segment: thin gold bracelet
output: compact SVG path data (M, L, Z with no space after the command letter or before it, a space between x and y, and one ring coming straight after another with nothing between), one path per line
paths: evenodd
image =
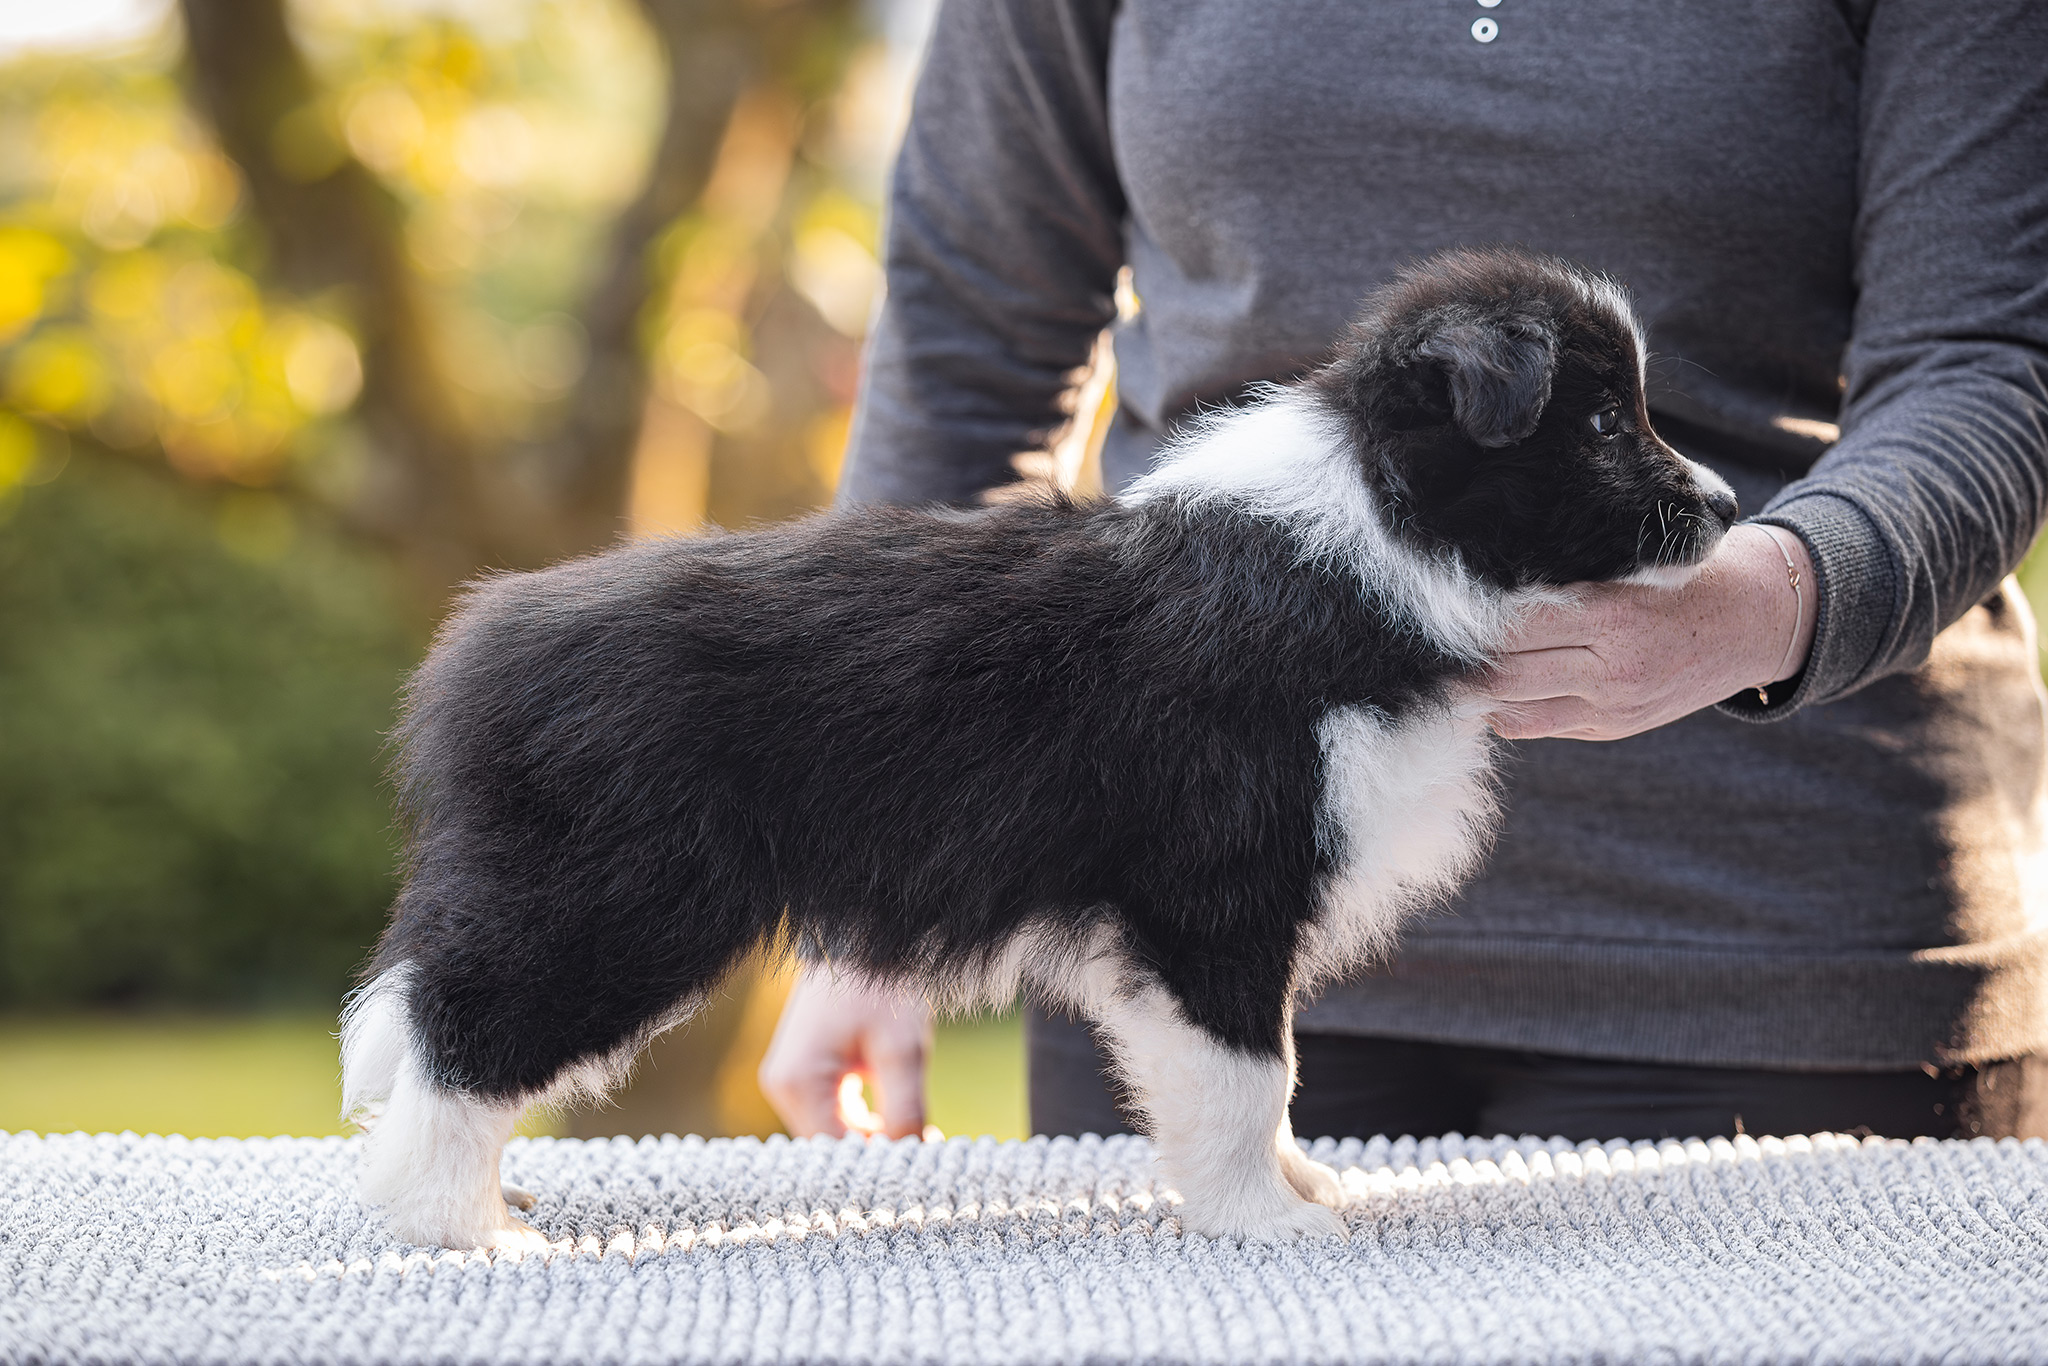
M1789 676L1788 671L1792 655L1797 643L1804 610L1802 578L1789 552L1772 529L1762 524L1750 523L1766 536L1782 557L1786 571L1788 584L1794 592L1797 609L1791 633L1777 672L1778 678ZM1778 679L1774 678L1755 687L1760 705L1770 706L1768 688Z

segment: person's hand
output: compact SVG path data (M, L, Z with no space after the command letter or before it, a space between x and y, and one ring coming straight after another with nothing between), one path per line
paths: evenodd
M920 995L834 976L826 967L805 968L793 987L758 1073L761 1089L793 1136L838 1136L853 1132L899 1137L917 1135L924 1130L926 1061L933 1041L929 1006ZM880 1114L871 1113L862 1098L862 1082L873 1085Z
M1476 685L1479 695L1497 704L1489 719L1497 734L1515 740L1551 737L1611 741L1652 729L1747 689L1793 677L1805 666L1819 606L1809 557L1801 539L1787 530L1746 523L1733 528L1695 578L1679 589L1601 583L1578 586L1573 606L1536 608L1515 630L1500 666ZM1786 554L1800 576L1797 594L1788 580Z

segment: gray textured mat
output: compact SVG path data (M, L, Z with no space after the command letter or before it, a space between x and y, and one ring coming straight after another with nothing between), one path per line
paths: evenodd
M516 1260L425 1251L391 1243L349 1193L353 1145L343 1140L194 1141L149 1137L0 1135L0 1358L9 1362L1272 1361L2048 1361L2048 1147L2039 1142L1899 1143L1828 1138L1573 1148L1561 1142L1456 1139L1315 1145L1353 1190L1349 1238L1270 1248L1180 1236L1138 1140L995 1142L515 1141L504 1172L541 1196L532 1221L559 1241L553 1254Z

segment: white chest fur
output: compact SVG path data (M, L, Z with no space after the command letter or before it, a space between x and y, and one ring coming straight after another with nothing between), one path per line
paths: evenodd
M1405 914L1449 894L1477 868L1498 820L1492 738L1478 710L1432 709L1398 721L1378 709L1358 706L1333 709L1318 726L1324 772L1317 841L1335 865L1322 890L1316 920L1306 937L1297 972L1297 988L1310 989L1390 949Z
M1478 705L1446 703L1399 720L1370 706L1339 707L1322 718L1317 731L1323 767L1317 840L1332 864L1296 970L1297 988L1308 989L1389 950L1406 913L1448 895L1476 869L1498 820L1490 736ZM1380 609L1413 628L1447 655L1475 664L1497 652L1519 614L1539 601L1562 601L1555 591L1503 593L1477 580L1455 556L1426 554L1393 535L1339 421L1306 391L1273 389L1260 402L1194 427L1128 495L1135 503L1171 497L1191 507L1216 500L1288 528L1303 563L1353 577Z

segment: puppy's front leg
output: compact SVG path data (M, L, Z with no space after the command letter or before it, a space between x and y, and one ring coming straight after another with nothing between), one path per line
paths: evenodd
M1345 1225L1330 1208L1344 1202L1340 1185L1331 1169L1309 1160L1294 1141L1286 1114L1292 1086L1291 1045L1266 1053L1232 1047L1191 1022L1165 990L1149 987L1101 1004L1096 1011L1119 1068L1148 1119L1163 1175L1183 1196L1178 1216L1184 1229L1209 1235L1278 1240L1305 1234L1342 1234Z

